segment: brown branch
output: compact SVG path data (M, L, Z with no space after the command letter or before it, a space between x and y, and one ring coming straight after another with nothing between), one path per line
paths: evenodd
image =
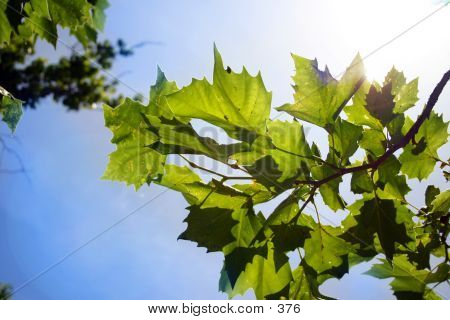
M450 69L443 76L439 83L436 86L430 96L426 105L414 124L402 139L396 144L392 146L382 155L374 161L366 164L354 167L340 169L335 173L321 180L313 181L296 181L300 184L309 184L317 188L324 184L349 173L370 169L375 170L386 160L397 151L407 145L414 137L425 120L429 118L432 110L437 102L439 97L448 81L450 80Z

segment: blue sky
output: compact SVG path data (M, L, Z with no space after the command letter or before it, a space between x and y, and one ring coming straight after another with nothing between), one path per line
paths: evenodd
M117 61L113 75L129 71L121 80L127 85L120 88L123 93L132 96L138 91L146 95L156 76L156 65L161 66L169 79L174 80L181 86L189 83L192 77L211 77L213 42L217 44L226 64L237 70L244 64L253 74L260 69L267 88L273 92L273 107L292 100L290 76L294 73L290 52L311 58L317 57L321 65L328 64L335 75L343 70L358 51L365 56L439 6L430 1L266 1L262 0L244 1L128 1L114 0L107 12L107 23L104 36L110 39L122 38L131 44L147 41L157 41L162 43L137 49L135 56ZM27 175L1 175L0 180L0 280L10 283L16 288L164 190L158 186L144 187L137 192L123 184L100 180L107 162L107 156L115 147L109 143L110 133L104 127L102 113L98 111L69 112L49 100L44 100L37 110L27 110L10 144L20 155L28 170ZM175 240L186 227L182 222L186 214L184 199L175 192L167 191L139 211L18 292L15 299L225 299L225 295L218 292L218 279L222 261L221 254L205 254L205 250L189 242ZM419 76L420 99L422 104L435 84L450 66L450 44L447 33L450 22L450 6L440 11L423 23L370 56L365 62L369 78L380 80L393 64L411 79ZM355 267L342 281L331 281L324 286L324 293L341 298L393 298L385 282L361 275L368 265ZM449 121L450 90L446 89L436 109ZM415 182L411 200L420 206L426 184ZM53 59L58 56L45 44L40 46L41 53ZM7 167L18 166L14 158L5 155L2 166ZM319 131L311 129L309 137L323 144L323 137ZM430 179L444 188L448 188L439 176L435 175ZM441 149L441 156L449 155L449 146ZM343 214L327 214L332 219L339 219ZM60 43L58 51L63 54L66 50ZM448 288L440 289L450 297ZM411 115L421 111L419 106ZM271 205L260 209L268 211ZM7 133L3 125L0 132ZM344 196L348 196L343 185Z

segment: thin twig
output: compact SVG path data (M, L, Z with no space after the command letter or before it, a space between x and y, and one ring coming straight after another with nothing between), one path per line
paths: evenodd
M228 176L218 172L216 172L207 168L205 168L191 161L181 154L179 154L180 157L188 163L191 167L195 169L199 169L204 171L221 177L223 181L228 180L253 180L254 178L250 176L249 177L235 176Z

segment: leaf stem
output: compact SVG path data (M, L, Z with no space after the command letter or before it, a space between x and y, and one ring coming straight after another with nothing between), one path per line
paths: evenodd
M205 168L191 161L181 154L179 154L180 157L188 163L191 167L195 169L199 169L204 171L221 177L223 181L230 180L253 180L253 177L249 176L250 177L236 176L228 176L218 172L216 172L207 168Z
M301 155L284 149L274 146L276 150L287 153L288 154L302 158L311 160L315 160L334 169L338 170L342 169L341 168L333 164L326 161L321 158L314 155L310 156Z

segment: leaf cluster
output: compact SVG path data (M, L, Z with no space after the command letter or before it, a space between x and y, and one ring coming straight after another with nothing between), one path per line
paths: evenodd
M103 30L105 19L105 11L109 4L107 0L6 0L0 2L0 111L3 120L13 132L21 116L23 101L33 107L38 100L52 93L57 100L62 100L65 105L76 109L81 105L89 103L95 98L108 96L112 86L106 85L106 94L102 92L101 86L105 85L105 78L97 75L98 70L86 64L89 53L99 54L101 43L96 47L97 51L93 51L97 39L98 31ZM37 40L42 39L52 44L55 48L58 40L58 27L69 30L70 34L76 38L88 52L87 57L77 57L73 54L71 59L63 59L57 64L50 65L43 59L35 59L25 67L19 66L25 63L26 58L34 54L34 48ZM78 72L73 72L74 67L79 67ZM110 45L105 43L107 49L111 50ZM86 102L82 101L85 95Z
M0 2L0 46L10 43L11 41L18 42L30 42L34 44L38 37L50 43L55 47L58 40L58 27L66 29L84 46L97 41L98 31L103 29L105 21L105 11L109 6L108 0L6 0Z
M408 202L409 179L427 179L438 161L444 169L449 163L439 159L438 150L448 139L448 122L431 110L450 75L444 78L415 122L404 113L418 102L418 80L407 81L403 73L394 68L387 74L382 84L365 80L362 60L358 54L339 80L334 78L327 68L320 70L317 61L293 55L296 72L293 77L294 101L276 109L294 116L292 122L270 119L271 93L266 90L260 74L251 76L245 68L239 74L224 66L221 55L215 47L213 81L195 79L187 86L180 89L159 70L156 84L151 87L149 104L127 99L117 107L104 106L105 123L113 135L112 142L118 147L110 156L104 178L126 182L138 188L145 184L155 183L182 193L188 204L187 229L180 235L181 239L193 241L210 252L223 252L224 260L219 283L220 290L232 297L252 289L258 299L331 299L320 292L321 285L330 278L342 278L353 265L379 257L381 264L375 264L367 274L380 278L393 278L390 286L397 298L435 299L439 296L431 287L449 280L448 244L450 192L430 185L425 196L423 208L417 208ZM214 139L200 135L193 124L198 119L223 130L234 143L222 144ZM307 141L304 127L305 122L323 128L330 146L324 156L316 143ZM319 198L333 211L343 210L348 214L339 225L326 222L315 204ZM340 190L344 175L351 175L350 188L358 199L349 205ZM281 202L270 214L264 215L256 210L255 205L281 198ZM220 165L213 168L198 164L190 155L205 157ZM168 155L177 155L186 161L187 166L171 165ZM291 251L299 253L300 261L297 266L290 266ZM232 175L222 174L220 168L232 168ZM197 172L212 174L212 179L204 179Z
M105 75L103 70L110 70L115 60L120 56L132 54L121 39L115 45L106 40L101 42L87 44L82 55L74 52L67 56L63 56L57 61L52 63L42 57L32 58L35 49L28 43L11 43L6 47L0 49L0 84L9 91L10 95L22 101L24 107L35 108L42 99L51 96L55 101L60 102L70 110L78 110L82 108L90 108L97 103L104 103L117 104L120 100L120 96L116 94L117 80L110 81Z
M22 114L22 106L35 108L41 99L51 96L55 101L60 102L70 110L78 110L82 108L91 108L99 103L118 104L122 97L115 92L119 80L109 80L102 71L110 70L114 61L120 56L128 56L134 53L121 39L115 45L109 41L97 41L98 32L103 29L105 20L105 10L109 5L107 0L88 0L64 1L42 0L12 0L0 2L0 111L4 120L13 132ZM78 41L69 56L64 56L52 63L44 58L36 57L35 46L38 39L49 42L56 48L58 37L58 28L67 29ZM76 47L80 43L82 47L82 55Z

